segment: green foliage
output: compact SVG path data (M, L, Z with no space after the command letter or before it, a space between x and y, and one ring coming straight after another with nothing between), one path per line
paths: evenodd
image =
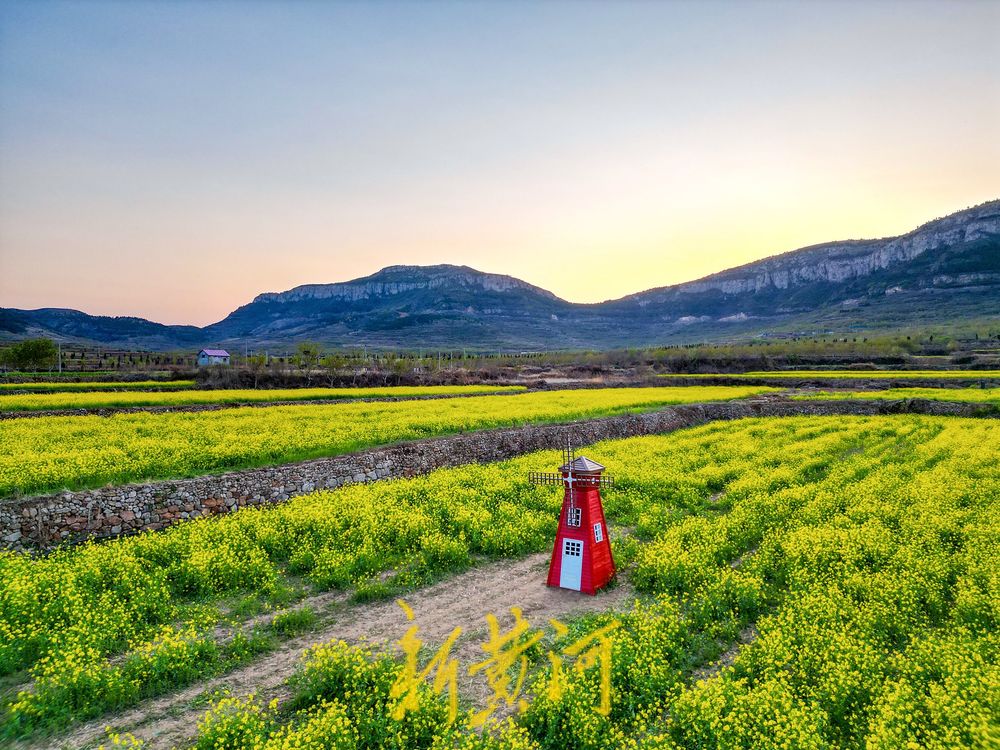
M254 695L244 700L229 696L221 698L198 724L199 736L193 750L235 750L239 748L260 748L263 740L275 729L274 706L260 706Z
M217 668L220 655L218 647L213 641L197 634L192 627L182 632L165 625L152 640L133 644L133 649L125 660L115 665L102 664L97 650L81 638L61 643L58 657L41 659L32 669L34 691L21 691L9 707L7 718L0 735L17 736L44 728L58 728L74 720L84 720L116 708L132 705L142 698L162 692L168 688L185 685Z
M441 734L449 734L446 707L425 685L418 690L418 706L399 720L391 717L394 700L389 694L402 668L395 661L385 656L374 657L370 650L351 647L341 641L314 646L305 655L302 669L292 683L294 693L291 706L307 713L318 705L326 705L335 700L356 732L358 748L406 750L431 747Z
M282 611L275 615L271 622L271 629L280 636L288 637L299 635L311 629L316 624L318 617L311 607L306 606L293 610Z
M26 339L0 351L0 364L24 371L44 370L55 365L58 352L57 345L50 339L46 338Z

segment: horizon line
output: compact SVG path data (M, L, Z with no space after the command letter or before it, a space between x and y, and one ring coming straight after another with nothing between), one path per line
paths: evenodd
M90 316L116 319L131 318L169 327L185 327L204 329L221 322L237 309L251 303L264 294L284 294L299 288L313 286L329 286L352 283L366 279L391 268L431 268L438 267L467 268L478 273L511 278L551 294L559 300L568 304L582 306L603 304L622 300L639 294L686 285L707 279L729 271L735 271L776 258L830 245L852 243L881 242L901 238L917 232L934 223L993 203L1000 203L1000 196L964 207L923 222L912 229L899 234L876 237L832 240L811 244L761 257L743 264L729 267L691 279L670 284L649 287L617 297L609 298L593 302L577 302L564 298L545 288L526 279L501 272L485 271L466 264L447 263L409 264L395 263L383 266L368 274L345 280L318 282L305 282L281 291L262 291L255 294L248 302L238 305L222 318L204 325L189 323L166 323L134 314L96 315L76 308L52 306L30 308L0 307L4 309L26 312L35 312L43 310L62 310L81 313Z

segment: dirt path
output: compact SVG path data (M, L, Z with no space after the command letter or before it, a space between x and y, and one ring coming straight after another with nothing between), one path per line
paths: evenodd
M751 644L758 636L757 625L752 623L741 631L736 641L723 653L717 659L694 670L689 679L689 685L697 682L710 679L718 675L724 668L732 665L743 646Z
M334 639L388 646L403 635L408 625L404 612L394 601L344 607L341 598L323 595L302 601L301 605L311 605L322 618L325 607L333 607L332 621L313 632L288 641L277 650L247 666L143 704L131 710L84 724L62 737L19 745L23 748L93 748L106 741L105 727L111 725L116 731L130 732L145 742L147 750L165 750L188 745L196 733L196 724L206 709L205 694L226 689L240 697L255 691L263 700L288 698L283 682L295 671L307 646ZM537 554L515 561L504 561L480 567L404 597L415 613L419 635L430 647L440 645L457 625L464 630L452 651L462 670L484 658L480 645L486 641L485 614L495 613L505 628L512 623L509 607L521 607L524 618L535 627L545 626L549 618L566 618L587 612L630 608L635 597L632 588L625 580L595 597L545 586L548 554ZM489 692L480 677L460 676L460 693L478 704Z

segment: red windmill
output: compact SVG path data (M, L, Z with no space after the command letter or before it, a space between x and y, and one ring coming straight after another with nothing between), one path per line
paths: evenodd
M568 440L563 454L564 462L557 472L531 472L528 480L537 485L564 485L565 492L556 539L552 553L547 584L551 586L575 590L593 595L613 577L615 570L600 493L602 487L609 488L614 486L613 476L601 477L605 467L583 456L576 457Z

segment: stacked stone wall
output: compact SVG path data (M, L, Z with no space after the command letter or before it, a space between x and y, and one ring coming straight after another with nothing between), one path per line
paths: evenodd
M473 432L367 450L351 454L267 468L245 470L204 477L115 486L0 501L0 538L3 547L17 549L45 549L90 538L106 538L148 530L159 530L188 519L230 512L239 508L276 503L317 490L390 478L410 477L444 467L503 460L532 451L562 447L569 436L577 446L602 440L663 433L715 420L727 420L758 416L913 413L964 416L997 416L997 411L986 411L976 405L925 401L796 401L767 397L742 401L677 406L649 413L624 415L563 424L537 425Z

